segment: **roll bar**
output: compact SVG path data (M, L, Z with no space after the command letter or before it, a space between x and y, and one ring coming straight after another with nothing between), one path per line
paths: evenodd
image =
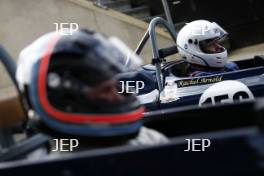
M25 117L27 113L22 104L22 95L18 87L18 84L15 77L17 66L15 61L14 60L5 49L1 44L0 47L0 60L4 66L15 87L17 91L19 96L19 100L22 106L22 110L24 114ZM0 129L0 147L6 147L6 148L14 144L15 142L12 133L12 129L7 128L5 129ZM1 118L9 118L7 117L0 117ZM15 100L11 103L16 102L16 100Z
M144 35L140 42L135 51L136 54L140 55L148 40L150 39L152 50L152 64L155 65L156 69L156 77L157 79L159 92L161 92L163 88L163 83L161 69L161 63L163 62L164 58L170 55L174 54L178 52L177 49L176 45L161 49L158 48L155 29L158 25L166 29L173 40L175 43L177 35L176 32L172 27L167 21L160 17L155 17L157 18L152 19L147 30Z

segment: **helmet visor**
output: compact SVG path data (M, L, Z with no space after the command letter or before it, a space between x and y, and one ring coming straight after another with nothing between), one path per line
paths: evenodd
M202 52L209 54L212 54L221 53L225 51L225 49L222 45L222 44L224 40L224 38L220 38L218 37L216 38L204 40L199 42L199 46Z
M223 28L216 23L214 22L212 22L212 26L211 27L214 34L216 34L217 37L212 38L204 40L199 42L199 46L202 52L209 54L211 54L220 53L225 51L225 49L222 44L223 44L224 40L225 41L228 34Z
M110 79L110 80L105 81L102 83L93 87L87 87L81 91L84 91L82 92L89 100L93 101L93 100L97 101L97 100L101 101L110 102L108 103L122 101L125 99L125 95L120 91L120 86L118 85L118 81L114 79Z

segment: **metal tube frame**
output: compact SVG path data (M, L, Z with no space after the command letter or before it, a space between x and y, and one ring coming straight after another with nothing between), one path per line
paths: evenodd
M152 50L152 63L154 63L156 68L156 77L158 85L159 92L161 92L163 89L163 84L161 68L162 58L160 58L159 51L157 43L156 34L155 30L158 25L166 29L170 35L174 42L176 42L176 38L177 36L175 31L173 28L167 21L160 17L156 17L150 22L149 27L145 33L143 37L140 42L135 51L136 54L140 55L145 45L149 39L150 39Z
M165 12L166 17L169 23L172 27L174 27L173 20L172 19L170 10L168 4L167 0L162 0L163 7Z

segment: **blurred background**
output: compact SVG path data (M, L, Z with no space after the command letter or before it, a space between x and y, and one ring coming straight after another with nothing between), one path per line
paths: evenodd
M92 29L110 36L114 35L118 37L134 50L138 44L148 27L148 23L155 17L161 17L166 18L162 2L162 0L44 0L0 0L0 42L10 53L13 58L17 60L20 51L41 35L56 29L55 23L77 23L80 27L84 27ZM249 58L258 55L264 54L264 12L263 14L264 1L260 0L244 0L236 1L220 0L216 1L204 0L167 0L173 23L178 32L185 23L198 19L205 19L217 22L221 26L229 32L229 38L226 44L228 46L230 54L230 59L236 60ZM15 96L15 90L3 67L0 65L0 100ZM163 47L171 44L171 40L168 34L162 29L157 29L159 47ZM146 63L150 62L152 55L150 45L147 45L143 51L142 57ZM179 59L179 56L175 55L172 59Z

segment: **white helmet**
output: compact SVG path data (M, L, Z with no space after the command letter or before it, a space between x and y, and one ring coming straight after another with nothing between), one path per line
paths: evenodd
M178 50L180 54L189 63L198 65L218 68L222 68L226 64L227 52L225 48L219 45L216 45L219 47L219 51L215 52L209 52L204 49L205 45L214 41L218 41L228 34L227 32L217 24L214 22L210 22L206 20L197 20L187 24L182 28L178 34L177 40L177 44Z

